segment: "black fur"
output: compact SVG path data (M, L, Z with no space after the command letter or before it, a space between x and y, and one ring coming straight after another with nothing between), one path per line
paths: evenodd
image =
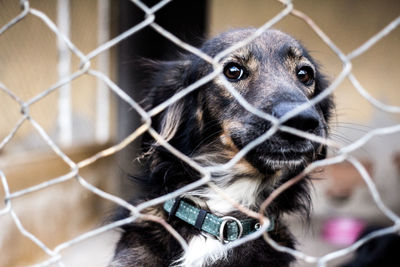
M170 144L186 155L204 165L211 161L215 164L226 163L240 150L271 127L271 123L260 118L244 109L222 86L219 77L199 88L172 105L152 119L153 127L167 139ZM244 72L242 79L229 81L251 105L267 113L280 117L292 108L306 102L324 90L328 86L317 65L302 46L291 37L276 30L268 30L250 44L223 59L223 64L237 63ZM260 205L273 190L302 171L306 165L315 160L325 158L326 148L317 143L279 131L270 138L252 150L238 163L242 168L232 168L230 175L216 174L212 178L215 183L223 188L242 180L248 181L259 179L259 185L253 203L248 207L257 211ZM168 266L182 255L182 250L178 243L161 225L146 221L139 221L122 227L123 233L118 243L111 266ZM174 156L166 149L158 144L147 134L142 141L144 169L141 182L146 192L144 198L133 200L134 204L171 192L200 178L199 173ZM148 81L148 92L145 102L147 108L151 109L214 70L212 66L195 55L182 55L180 60L169 62L148 62L147 65L153 74ZM310 205L308 190L308 179L304 179L281 194L268 208L266 214L276 217L276 227L270 234L273 239L285 246L294 247L294 240L281 218L282 214L301 210L307 213ZM287 266L294 260L292 256L276 251L261 238L229 251L229 260L221 260L214 262L214 266ZM297 115L283 124L323 137L327 135L329 119L333 105L332 98L328 97L315 106ZM212 57L253 33L255 29L240 29L224 33L205 43L200 49ZM195 228L176 218L169 222L189 243L191 237L200 233ZM149 208L148 212L167 219L167 215L160 206ZM200 196L193 200L195 205L208 208L207 198ZM302 81L299 72L303 68L314 77L310 80ZM241 219L247 216L233 209L227 214ZM118 214L118 219L130 216L125 209ZM208 158L207 163L202 162L201 158ZM206 185L199 190L208 190Z

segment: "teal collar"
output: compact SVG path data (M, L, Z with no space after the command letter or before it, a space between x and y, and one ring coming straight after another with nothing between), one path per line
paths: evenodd
M252 218L241 220L231 216L220 217L210 213L205 210L201 209L189 204L180 198L172 199L164 203L164 208L169 214L169 218L176 217L192 225L199 230L206 232L218 238L221 242L225 243L233 241L256 231L260 226L257 220ZM274 220L270 219L271 223L267 231L270 231L274 229Z

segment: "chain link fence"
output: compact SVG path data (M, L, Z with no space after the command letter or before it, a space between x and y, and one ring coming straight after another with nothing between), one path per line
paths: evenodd
M130 0L146 14L143 21L114 38L110 39L86 54L75 45L45 13L31 7L29 0L20 0L21 13L6 24L0 28L0 37L28 16L36 17L53 32L64 46L80 60L80 67L66 77L59 79L55 84L24 102L13 90L0 82L0 90L19 105L22 114L12 130L0 143L0 152L11 141L23 124L30 123L45 142L71 169L68 173L24 189L10 192L6 175L0 170L1 183L5 194L4 200L5 206L0 211L0 217L10 216L21 233L37 245L48 255L48 259L35 266L48 266L54 264L64 266L61 252L78 243L139 219L153 221L162 225L172 234L186 251L188 244L166 221L159 217L142 213L148 207L162 203L192 189L207 184L228 201L233 201L211 179L212 173L233 167L245 154L279 130L328 145L334 153L331 157L310 164L301 174L285 183L271 194L264 202L261 208L263 210L283 191L317 168L348 161L356 168L364 180L376 204L385 216L393 222L392 226L373 232L350 246L318 257L282 246L273 241L264 230L268 228L268 218L262 218L266 221L259 230L245 237L225 245L226 250L238 246L253 239L263 236L266 242L277 250L289 253L300 260L320 266L324 266L329 262L352 252L371 239L389 233L397 233L400 229L400 218L383 203L375 185L365 168L351 153L363 146L375 136L392 134L400 131L400 125L373 129L351 144L344 146L330 139L324 139L283 125L283 123L308 107L317 103L330 94L346 79L350 80L356 90L375 107L387 113L400 113L400 107L385 104L370 95L352 73L352 60L360 56L400 25L400 17L398 17L353 51L346 54L320 29L308 15L298 10L291 1L282 1L282 10L258 29L254 34L213 57L182 41L155 22L156 13L172 0L164 0L151 7L138 0ZM160 113L169 106L218 76L223 80L222 67L219 62L226 55L248 44L286 16L294 16L304 21L337 56L343 64L341 71L326 90L308 103L293 110L279 120L251 106L228 82L223 82L226 88L246 110L273 123L271 129L247 145L226 164L216 167L203 167L173 147L165 140L151 126L152 117ZM83 160L75 162L70 158L31 115L30 107L47 96L64 87L84 75L92 76L108 86L108 90L124 101L139 114L143 123L133 132L119 143L109 147ZM147 112L112 80L106 72L102 72L91 67L93 58L109 51L109 49L146 27L150 27L181 48L201 58L213 66L213 72L207 75ZM89 183L81 174L81 169L92 164L102 158L115 154L123 149L145 132L149 133L155 140L202 175L201 179L174 192L135 206L115 195L110 194ZM42 190L73 179L77 180L81 186L106 200L128 209L131 213L130 217L97 228L51 248L26 229L13 208L13 202L18 198L36 191ZM237 203L233 203L237 208L251 217L260 218L261 214L247 209Z

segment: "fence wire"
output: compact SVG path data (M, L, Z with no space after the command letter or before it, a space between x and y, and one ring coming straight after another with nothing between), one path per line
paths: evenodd
M346 146L340 145L329 139L325 139L282 125L286 121L311 105L314 105L333 92L347 77L358 92L375 107L389 113L400 113L400 107L384 104L370 95L352 73L352 60L364 53L400 24L400 16L353 51L346 55L314 22L310 17L295 8L291 1L281 1L283 10L256 30L254 34L212 57L184 42L155 22L156 13L172 0L164 0L151 7L138 0L130 0L146 14L143 21L114 38L107 41L87 54L82 53L45 13L30 7L30 0L20 0L21 13L0 29L0 36L7 31L12 31L14 26L28 16L34 16L41 20L71 52L80 59L80 67L67 77L60 79L56 83L27 101L23 101L10 89L0 82L0 89L20 106L22 115L11 131L0 143L0 151L6 146L24 123L30 123L45 142L71 169L68 173L22 190L10 192L5 174L0 169L0 177L5 196L5 207L0 210L0 216L10 216L21 233L37 245L49 256L47 260L33 266L47 266L55 263L59 266L64 266L61 255L63 250L85 240L138 219L149 220L159 223L172 234L186 251L188 244L163 218L142 213L144 209L163 202L202 185L206 184L248 216L260 219L263 223L259 230L245 237L225 245L225 249L229 249L259 237L263 236L266 242L277 250L286 252L308 263L314 263L318 266L324 266L328 262L352 252L371 239L389 233L397 233L400 229L400 218L383 203L379 193L369 174L360 162L349 154L364 145L373 137L400 132L400 125L371 130L354 142ZM268 236L267 228L269 223L267 218L263 218L262 211L281 193L316 168L336 164L347 160L356 168L364 180L378 208L393 222L392 226L373 232L350 246L319 257L313 256L278 244ZM294 16L304 21L337 56L343 65L340 73L322 94L278 119L250 105L223 77L220 59L232 52L248 44L276 23L289 15ZM234 156L230 161L223 165L210 167L203 167L170 145L151 126L152 117L164 110L169 106L219 75L226 88L246 110L272 123L271 129L250 143ZM29 110L30 106L83 75L93 76L107 85L109 90L136 110L144 123L121 142L79 162L72 161L49 136L40 124L31 117ZM150 27L183 49L203 59L213 66L214 71L147 112L104 73L91 68L91 59L102 53L106 53L109 49L145 27ZM201 179L174 192L134 206L117 196L105 192L87 182L80 174L80 169L93 163L102 158L117 153L147 131L159 143L202 175ZM273 135L278 130L283 131L328 145L336 151L335 156L312 163L300 174L287 182L277 189L266 199L258 212L251 211L233 200L209 179L214 172L230 168L242 158L247 152ZM126 208L131 211L131 217L108 224L83 234L73 239L58 245L54 248L49 248L37 237L25 229L13 207L13 200L24 195L65 182L75 178L81 186L102 198Z

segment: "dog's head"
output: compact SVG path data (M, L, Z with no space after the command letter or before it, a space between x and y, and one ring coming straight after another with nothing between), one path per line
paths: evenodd
M167 108L160 116L154 118L154 122L164 138L187 155L193 155L206 147L211 152L215 146L235 153L271 128L271 122L261 118L246 110L228 91L223 84L222 79L226 79L252 106L279 119L293 109L307 102L325 89L327 85L317 65L304 48L293 38L277 30L268 30L249 44L222 58L223 74ZM326 156L323 145L279 130L265 141L247 153L245 159L254 167L263 173L285 168L293 168L297 170L312 161ZM167 99L177 92L213 71L212 65L194 55L189 55L177 62L158 63L149 96L151 108ZM327 135L327 126L332 106L332 99L328 97L287 120L284 125L322 137ZM210 56L215 56L220 52L254 33L255 29L241 29L224 33L205 43L201 49Z

